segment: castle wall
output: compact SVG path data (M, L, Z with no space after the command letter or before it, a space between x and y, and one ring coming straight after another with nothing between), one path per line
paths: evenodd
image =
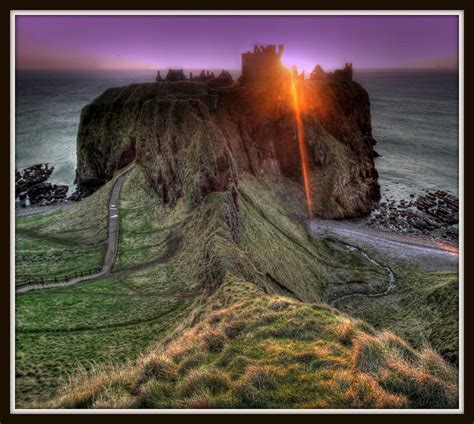
M283 50L280 46L279 52L277 54L275 46L268 46L264 48L261 48L256 47L253 53L250 52L242 54L242 81L256 81L275 78L280 76L282 70L281 59L281 55Z

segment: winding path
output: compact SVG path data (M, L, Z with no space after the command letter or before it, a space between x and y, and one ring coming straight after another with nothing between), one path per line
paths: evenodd
M385 270L388 279L386 288L379 292L373 293L367 293L357 292L344 295L336 298L329 302L330 306L335 307L337 303L348 299L355 298L373 298L385 296L391 292L396 286L396 280L395 275L391 268L387 266L383 265L378 262L364 251L357 247L350 245L342 243L338 243L346 250L351 251L351 252L355 251L359 252L362 256L374 265ZM334 239L330 241L335 242Z
M353 298L373 298L386 296L396 288L396 280L395 275L391 268L378 262L360 247L356 247L353 243L368 247L399 260L414 262L422 266L426 271L441 270L457 270L459 258L457 253L432 246L422 245L406 241L392 239L387 235L381 233L375 234L371 231L359 227L355 227L349 223L338 221L331 221L313 220L309 225L310 235L332 241L348 251L356 251L375 266L384 270L387 276L387 286L382 290L375 293L366 293L358 292L342 295L332 300L328 303L334 307L340 302Z
M107 250L105 256L104 263L100 271L94 274L75 278L66 282L54 283L47 283L43 284L37 283L22 286L16 288L16 292L19 293L27 292L35 290L40 290L74 285L86 281L101 277L110 273L111 271L118 252L119 228L119 206L118 204L120 191L124 180L127 174L132 169L130 168L120 175L114 183L109 201L108 210L108 229Z

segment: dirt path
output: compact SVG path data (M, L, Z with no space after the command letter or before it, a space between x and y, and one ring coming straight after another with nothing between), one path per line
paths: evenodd
M103 265L100 271L94 274L89 275L72 279L66 282L56 283L32 284L21 286L16 288L16 293L30 292L28 291L48 289L58 287L64 287L69 286L104 276L110 273L118 252L119 222L119 205L118 205L120 190L127 174L131 168L120 175L114 184L110 198L108 208L108 230L107 249Z

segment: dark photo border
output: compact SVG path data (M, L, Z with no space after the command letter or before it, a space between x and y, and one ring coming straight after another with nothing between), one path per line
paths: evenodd
M100 415L93 412L89 414L69 414L43 412L34 414L24 413L11 413L11 397L10 386L11 376L14 370L10 368L10 344L14 336L11 332L10 311L10 297L11 259L15 255L10 240L12 228L11 203L12 196L10 178L14 165L10 158L10 141L13 134L10 117L15 111L11 109L9 96L11 83L10 66L10 12L32 10L132 10L136 11L167 10L203 10L287 10L288 5L299 11L318 10L363 10L394 11L398 10L413 11L428 10L464 11L464 209L464 246L461 254L464 259L464 413L399 414L357 413L326 414L312 415L310 411L293 419L326 422L345 422L358 421L368 423L385 422L413 422L474 423L474 403L472 358L474 358L472 316L473 289L468 276L473 273L466 266L470 249L468 240L472 237L470 224L467 220L472 201L469 191L472 172L468 159L472 157L473 127L473 86L471 78L474 73L472 62L473 45L472 40L472 4L467 1L429 2L416 0L381 3L375 1L363 0L358 2L340 1L336 3L299 1L282 3L241 1L237 3L195 2L185 0L175 4L137 0L133 2L118 1L108 5L102 2L88 0L64 2L46 0L40 3L31 0L13 1L6 0L1 3L2 13L2 63L1 70L2 100L2 131L0 179L5 207L0 208L2 251L0 256L3 283L0 288L1 312L0 326L3 343L0 352L1 365L0 370L0 424L31 422L42 422L55 423L65 420L69 423L76 422L107 422L156 421L164 423L182 420L227 420L223 414L202 415L187 415L143 414L123 413ZM241 419L272 420L276 419L292 420L291 413L269 415L246 415Z

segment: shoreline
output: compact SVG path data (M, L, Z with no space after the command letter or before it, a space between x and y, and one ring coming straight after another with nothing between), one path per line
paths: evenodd
M459 271L459 256L457 247L444 243L434 241L425 236L389 232L368 226L363 220L345 220L337 221L312 219L307 225L310 236L321 239L328 239L335 238L343 243L355 246L361 249L374 249L381 254L399 260L418 264L426 271Z

